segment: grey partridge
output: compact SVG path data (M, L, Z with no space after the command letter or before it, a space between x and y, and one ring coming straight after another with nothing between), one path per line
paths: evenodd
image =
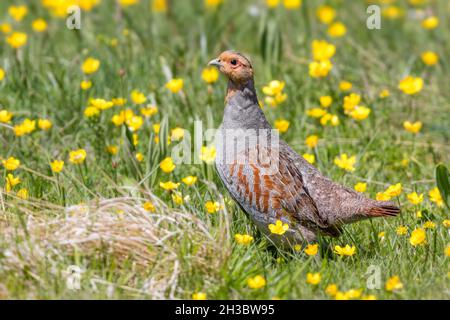
M323 175L312 165L294 151L287 143L273 135L273 130L259 106L254 84L252 63L243 55L234 51L224 51L218 58L211 61L209 65L216 66L228 79L228 83L223 120L216 141L216 167L219 175L232 197L262 232L277 244L288 245L316 241L319 233L335 237L342 233L342 225L364 219L375 217L395 216L400 213L400 208L389 202L372 200L353 190L335 183ZM290 227L283 235L272 234L269 229L269 224L275 224L279 219Z

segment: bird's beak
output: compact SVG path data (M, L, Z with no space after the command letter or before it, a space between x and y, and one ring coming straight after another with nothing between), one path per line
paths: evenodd
M217 66L215 67L220 68L222 66L219 60L220 59L215 59L211 60L208 64L210 66Z

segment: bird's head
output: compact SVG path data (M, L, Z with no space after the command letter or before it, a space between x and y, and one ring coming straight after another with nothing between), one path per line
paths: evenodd
M253 69L251 64L248 58L241 54L232 50L228 50L220 54L218 58L214 59L209 62L209 65L218 67L219 71L229 78L233 83L238 84L244 84L253 78Z

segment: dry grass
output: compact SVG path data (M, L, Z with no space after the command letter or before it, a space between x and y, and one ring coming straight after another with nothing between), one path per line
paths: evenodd
M204 220L193 214L186 211L169 209L163 202L152 196L157 206L157 212L149 213L142 208L140 199L125 197L101 200L83 205L72 206L65 209L36 202L29 202L29 206L15 206L7 209L18 212L22 219L22 227L18 228L3 221L5 242L8 247L1 267L2 271L24 272L37 277L37 269L44 261L54 268L69 256L81 254L86 257L95 256L101 253L113 258L117 261L119 269L131 264L138 274L154 274L145 285L145 293L154 299L171 298L178 298L182 293L178 285L183 278L197 272L208 276L207 283L220 281L219 271L231 252L228 242L227 215L222 215L215 228L210 227L212 221L208 219Z

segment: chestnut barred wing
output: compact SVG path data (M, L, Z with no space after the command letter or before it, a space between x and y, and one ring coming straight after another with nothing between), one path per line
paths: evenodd
M288 154L281 149L257 145L240 153L229 163L217 163L217 168L222 179L235 200L250 214L254 212L267 217L267 222L271 218L276 220L286 216L290 220L311 228L319 229L324 232L334 236L337 231L333 228L329 228L325 220L321 217L315 204L304 185L301 173ZM267 163L267 157L272 159ZM261 164L260 158L264 159Z

